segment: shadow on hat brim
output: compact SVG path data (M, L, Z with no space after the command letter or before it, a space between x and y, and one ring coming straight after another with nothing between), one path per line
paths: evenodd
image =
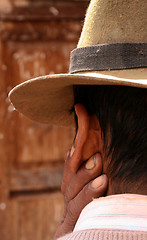
M52 124L63 126L74 126L74 116L70 112L74 102L73 89L73 85L118 85L136 87L143 88L147 88L147 68L139 68L141 69L115 70L111 71L87 72L75 74L61 74L49 75L43 76L29 80L13 88L9 94L10 101L14 106L16 110L23 114L30 119L41 123Z

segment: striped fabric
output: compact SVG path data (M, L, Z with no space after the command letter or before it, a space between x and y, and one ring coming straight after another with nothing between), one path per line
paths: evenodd
M104 197L97 199L94 200L85 207L81 213L75 227L74 232L82 230L91 229L117 229L139 231L147 231L147 196L143 195L129 194L122 194L120 195L115 195Z

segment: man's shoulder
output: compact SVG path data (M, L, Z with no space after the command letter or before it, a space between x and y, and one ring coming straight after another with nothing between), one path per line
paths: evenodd
M84 230L73 232L62 237L57 240L69 240L67 239L74 240L104 240L108 239L115 240L124 240L128 239L137 240L135 239L142 240L147 240L147 231L134 231L130 230L108 229L86 229L88 230Z

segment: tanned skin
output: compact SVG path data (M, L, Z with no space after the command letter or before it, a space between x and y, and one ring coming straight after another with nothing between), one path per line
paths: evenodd
M76 104L75 109L78 119L78 129L74 145L71 150L67 155L67 159L65 163L64 170L64 175L61 189L64 197L64 211L62 219L55 235L55 239L73 231L74 227L82 209L95 198L103 197L107 191L108 187L108 179L106 175L107 174L103 174L103 164L102 155L103 157L102 148L103 150L101 135L101 130L97 118L94 116L89 116L84 106L80 104Z

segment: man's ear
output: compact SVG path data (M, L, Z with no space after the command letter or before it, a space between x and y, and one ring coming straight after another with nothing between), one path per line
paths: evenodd
M97 118L95 115L90 116L87 111L85 107L81 104L76 104L75 106L75 110L78 120L78 129L75 141L75 144L74 159L76 159L77 160L73 162L73 170L76 171L82 163L84 161L88 159L93 155L96 153L101 151L101 131L98 119Z
M102 141L101 130L99 122L96 116L94 115L90 116L89 117L89 126L87 138L83 148L83 157L82 155L83 160L89 159L90 157L96 153L102 153Z

